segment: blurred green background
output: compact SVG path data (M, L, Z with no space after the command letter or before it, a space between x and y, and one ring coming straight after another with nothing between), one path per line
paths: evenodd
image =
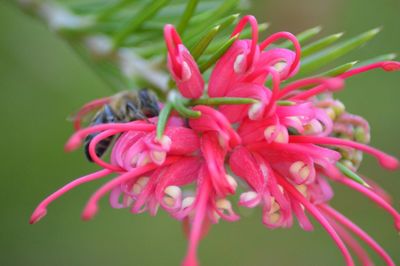
M38 202L55 189L73 179L96 169L85 161L81 152L66 154L62 151L64 143L72 131L72 126L65 118L89 100L109 94L109 90L67 46L38 22L28 17L12 6L7 1L0 1L0 53L1 175L2 181L0 231L0 265L64 266L93 265L179 265L186 251L186 242L182 234L180 224L161 212L156 219L146 214L134 216L125 211L111 209L106 199L102 201L101 211L92 222L80 221L80 212L89 196L102 182L96 182L80 187L63 197L50 207L48 215L43 221L33 226L28 224L29 217ZM342 257L330 238L318 225L313 233L302 232L297 225L288 230L267 230L261 224L259 211L243 213L241 221L232 224L223 222L215 226L201 244L200 255L202 265L343 265ZM390 52L400 52L399 10L400 4L399 0L366 1L362 0L290 0L276 1L253 1L253 9L260 21L267 21L273 23L269 33L280 30L296 32L321 24L324 28L323 34L345 31L348 37L374 27L383 26L383 32L367 46L350 55L347 60L361 59ZM400 74L375 71L355 78L347 82L347 89L338 95L351 112L362 115L368 119L372 127L372 144L400 158L398 137L400 128L399 118ZM392 218L361 195L335 185L336 193L333 205L347 215L372 235L400 263L399 238L393 227ZM400 172L389 173L379 168L376 162L368 156L361 170L384 186L394 197L394 204L399 210ZM378 259L376 265L384 265Z

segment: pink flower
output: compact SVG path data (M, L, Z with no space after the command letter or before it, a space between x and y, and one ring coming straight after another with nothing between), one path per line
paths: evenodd
M335 122L327 111L316 103L314 96L324 93L333 92L343 87L343 79L374 68L381 68L387 71L399 70L399 62L382 62L351 70L336 78L308 78L296 81L280 88L281 81L294 75L298 67L299 50L295 55L291 51L283 49L272 49L254 57L252 67L242 62L256 41L253 35L253 40L243 40L236 42L218 62L211 75L208 92L211 97L249 97L262 102L251 106L221 106L220 110L232 123L238 123L238 132L242 140L242 145L237 147L230 156L229 164L233 172L247 182L249 190L241 194L239 205L251 208L261 204L263 211L263 223L270 228L291 226L295 215L304 230L312 230L312 226L304 212L306 211L313 215L323 226L331 236L345 257L347 265L355 265L343 241L355 250L363 261L371 262L357 243L337 223L342 223L374 249L385 261L388 265L394 265L393 261L377 243L353 224L339 215L326 205L334 194L326 179L342 183L364 194L390 213L394 217L396 229L400 229L400 216L378 193L366 188L344 176L335 165L340 160L344 160L343 155L333 150L321 147L320 145L346 147L357 154L361 152L369 153L377 158L383 167L394 170L399 166L396 159L368 146L354 141L330 137L341 132L338 128L355 128L350 124L356 124L361 134L356 139L353 131L350 132L356 141L368 142L368 124L362 119L355 116L343 114ZM264 41L256 51L261 51L280 36L292 37L285 33L278 33ZM271 91L263 85L269 75L273 81ZM288 106L281 106L278 101L287 101ZM304 91L300 89L311 85L315 87ZM298 51L298 42L291 39ZM276 66L280 62L284 62L283 66Z
M164 28L164 34L167 47L168 51L168 67L170 71L172 77L176 83L177 86L182 95L187 98L199 98L203 93L204 86L204 82L199 69L195 61L188 50L183 44L178 34L173 26L168 24Z
M365 195L393 217L396 229L400 232L400 215L388 201L388 195L373 182L369 184L354 177L360 161L360 154L365 153L375 156L383 167L393 170L398 168L398 160L368 145L369 137L369 125L363 118L345 112L343 104L332 98L332 93L343 88L345 78L379 67L386 71L400 70L400 62L382 62L350 70L336 78L314 77L297 80L282 86L282 81L295 76L300 66L300 44L292 34L285 32L275 33L259 44L257 23L254 17L246 16L239 23L231 36L239 34L248 22L252 29L252 40L237 40L216 64L211 75L207 92L209 97L243 97L258 100L252 105L224 105L214 108L204 105L192 106L193 111L201 112L201 117L186 120L173 113L169 119L162 137L157 139L156 128L157 118L126 123L108 123L80 129L80 118L88 111L106 104L108 97L89 103L78 113L75 123L76 131L66 144L66 150L75 150L89 134L98 133L89 143L89 154L94 162L104 169L80 178L68 184L45 199L32 214L31 223L35 223L46 214L48 205L57 198L78 185L114 174L114 178L107 182L91 196L82 214L83 220L91 219L97 211L99 200L108 193L111 206L115 208L128 208L133 214L147 211L154 216L160 208L183 223L188 235L188 250L182 265L189 266L198 266L197 248L201 239L207 232L209 225L217 222L221 219L232 222L238 220L230 196L239 195L239 206L250 208L261 207L263 224L269 229L290 227L296 219L303 229L309 231L314 229L307 215L311 214L323 227L334 241L342 253L348 266L355 264L348 248L349 246L365 265L372 265L371 259L350 233L355 234L375 251L389 265L395 265L391 258L379 244L355 224L331 207L329 203L334 194L329 182L337 182ZM173 26L167 25L164 30L168 51L168 68L181 94L187 98L199 98L203 93L204 83L196 63L182 43ZM113 147L109 163L98 157L95 150L97 144L111 136L119 136ZM294 43L294 51L278 48L265 49L280 38L288 39ZM194 191L188 190L188 185L194 186ZM264 85L270 80L271 88Z
M155 215L160 207L179 220L190 221L189 247L185 265L195 265L197 260L196 255L197 246L201 235L205 233L209 223L217 223L220 218L233 222L239 218L233 211L230 201L225 197L235 193L237 185L236 181L226 173L224 164L226 153L241 142L237 134L231 127L228 120L214 109L206 106L198 106L194 109L202 112L203 116L199 119L190 121L191 128L184 126L184 121L176 117L171 117L161 140L156 138L155 125L156 119L150 119L150 123L143 121L136 121L128 123L113 123L96 125L76 131L67 143L65 147L67 151L76 150L88 134L98 133L89 144L89 153L93 161L104 169L103 170L84 176L66 185L46 198L36 209L32 215L30 223L35 223L47 214L47 206L53 201L76 186L114 174L117 176L107 182L91 196L82 214L83 220L90 220L98 210L98 201L110 192L110 205L115 208L129 208L132 213L140 213L147 210L150 214ZM95 148L98 143L110 136L121 134L113 147L110 162L104 161L96 155ZM195 191L191 191L184 187L190 184L195 184Z

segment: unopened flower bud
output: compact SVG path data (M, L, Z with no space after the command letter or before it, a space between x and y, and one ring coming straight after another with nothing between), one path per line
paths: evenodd
M181 208L184 209L188 208L189 207L194 203L195 199L195 198L191 196L187 196L189 197L186 197L183 199Z
M269 143L273 142L282 143L287 143L288 141L288 133L286 128L282 126L277 126L273 125L268 127L264 130L264 135L266 139Z
M149 181L150 178L148 177L140 177L133 186L132 188L132 192L136 195L139 195L145 187Z
M305 162L301 161L297 161L292 164L291 165L289 169L290 173L295 177L299 177L303 180L306 180L310 174L310 168Z
M166 205L170 207L174 207L181 198L182 193L180 188L177 186L169 186L165 188L164 192L165 194L163 200Z

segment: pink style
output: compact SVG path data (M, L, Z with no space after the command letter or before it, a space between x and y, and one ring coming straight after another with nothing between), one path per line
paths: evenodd
M201 117L185 119L172 112L162 138L157 138L156 130L158 118L141 121L103 124L85 128L80 128L80 119L87 112L106 103L107 98L94 101L83 107L75 121L76 131L66 144L66 151L77 149L86 136L94 132L99 133L90 144L89 151L94 162L101 167L99 171L74 180L46 198L36 209L31 218L31 224L39 221L47 212L47 205L76 186L95 180L113 176L91 196L82 214L83 219L89 220L97 213L99 200L109 193L109 200L112 208L128 208L133 214L147 211L154 216L160 208L166 211L174 218L183 222L187 232L188 248L183 266L198 266L197 249L201 238L206 234L210 224L218 223L221 219L230 222L238 220L232 195L238 195L237 206L248 208L260 207L263 225L270 229L291 227L296 219L303 230L310 231L314 228L307 215L312 216L328 233L342 254L347 266L356 265L348 248L352 249L363 265L373 265L373 261L353 236L356 236L375 251L387 265L394 266L394 262L386 252L373 238L329 204L334 194L330 182L340 183L364 195L393 217L396 230L400 232L400 214L393 208L386 193L372 181L359 180L356 172L361 161L360 154L366 153L376 157L382 167L392 170L397 169L399 164L397 159L367 145L369 141L369 125L363 118L347 113L343 104L332 97L333 92L343 89L345 79L372 69L380 68L386 71L400 70L400 62L380 62L350 70L336 77L312 77L296 80L296 74L301 67L301 47L295 36L287 32L276 33L259 43L258 25L254 16L244 16L231 35L237 37L248 23L252 31L251 39L237 40L217 62L212 72L206 88L197 64L172 25L165 25L164 33L168 54L168 69L181 95L188 99L224 97L252 98L258 102L251 104L224 104L216 108L205 105L192 106L193 110L201 113ZM112 149L109 163L95 154L95 147L100 141L113 135L119 136ZM286 39L293 43L294 50L272 47L275 41ZM290 82L281 83L291 78Z

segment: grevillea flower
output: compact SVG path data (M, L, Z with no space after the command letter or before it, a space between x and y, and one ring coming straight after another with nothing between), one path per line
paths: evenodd
M128 208L133 214L147 211L154 216L160 207L166 211L174 218L182 221L189 240L188 250L183 265L188 266L197 266L197 247L200 239L205 235L210 224L217 223L221 218L227 221L236 221L239 217L234 210L230 196L239 195L238 206L250 208L261 207L263 224L270 229L291 227L296 219L303 230L314 230L307 214L314 217L332 238L344 256L347 265L355 265L348 248L352 249L364 265L372 265L372 261L364 250L352 236L357 236L373 249L389 265L394 265L393 260L374 239L329 204L334 195L330 182L337 182L365 195L393 217L396 229L400 232L400 215L390 204L388 195L375 183L356 174L363 152L374 156L384 168L393 170L398 168L398 160L367 145L369 141L369 126L365 119L346 112L343 104L332 97L332 93L344 87L344 80L354 75L376 68L391 71L400 69L400 62L381 62L350 70L336 77L312 77L293 81L282 86L282 82L295 76L300 67L301 48L297 39L289 32L280 32L272 35L259 44L257 22L253 16L245 16L234 30L231 36L238 36L248 22L252 30L252 39L237 40L217 62L209 79L207 93L208 98L250 98L256 101L250 104L223 104L217 108L204 105L193 106L191 111L199 112L201 117L191 117L187 120L173 112L167 123L162 137L158 137L156 124L160 122L162 116L143 121L102 124L80 129L80 119L85 113L106 103L109 98L94 101L83 107L76 117L75 125L76 131L65 146L67 150L76 149L88 134L97 133L89 145L89 153L93 161L104 169L73 181L45 199L32 214L31 223L36 222L45 215L49 203L71 189L81 184L111 175L116 175L91 196L82 215L85 220L92 218L97 211L98 201L109 192L110 205L115 208ZM168 25L163 29L168 50L168 68L181 94L187 98L199 98L203 93L204 82L196 63L172 25ZM109 162L98 158L95 148L103 140L112 136L119 136L113 146ZM277 39L289 39L293 44L294 50L270 47Z

